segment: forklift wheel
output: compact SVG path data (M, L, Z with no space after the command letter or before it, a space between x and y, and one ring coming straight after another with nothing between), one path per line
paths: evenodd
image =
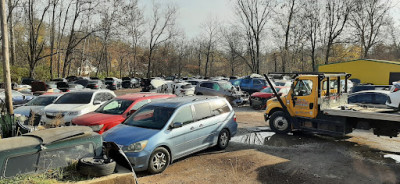
M271 116L269 121L269 125L272 131L273 130L275 133L280 134L286 134L290 132L291 130L291 125L290 118L288 118L286 114L282 111L275 111Z

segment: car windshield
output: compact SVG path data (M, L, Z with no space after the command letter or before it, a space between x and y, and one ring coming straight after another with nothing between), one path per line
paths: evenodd
M100 113L107 114L111 114L118 115L123 114L126 110L133 102L132 100L116 99L115 99L106 103L97 109L95 112Z
M161 130L165 125L168 121L175 110L175 108L164 107L158 106L149 105L143 107L136 112L125 121L124 124L131 126L133 126L151 129L156 129Z
M233 87L231 83L227 82L228 83L220 83L220 85L223 89L227 90L231 90Z
M268 87L269 88L266 88L262 90L261 91L261 92L266 93L273 93L273 92L272 88ZM275 88L277 92L279 92L281 88Z
M54 104L86 104L90 103L93 93L67 93L65 94L57 100Z
M25 105L27 106L46 106L52 103L57 97L58 96L41 96L39 97L38 97L32 100Z

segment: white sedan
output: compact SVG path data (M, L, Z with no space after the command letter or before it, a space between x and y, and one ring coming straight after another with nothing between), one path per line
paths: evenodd
M394 84L390 90L390 94L388 95L389 97L386 103L387 106L394 108L400 109L400 83L394 83Z
M51 124L56 122L56 119L63 124L69 125L72 119L78 116L95 111L99 107L105 102L115 97L115 93L109 90L84 90L80 91L76 91L67 93L62 96L56 101L52 104L45 107L44 109L44 113L41 120L43 124Z

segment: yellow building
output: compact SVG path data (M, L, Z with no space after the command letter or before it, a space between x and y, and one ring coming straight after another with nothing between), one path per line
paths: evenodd
M349 79L359 79L363 83L370 83L376 85L388 85L395 81L400 81L400 62L396 61L375 60L369 59L361 59L357 60L353 60L344 62L327 64L318 66L318 72L344 72L352 74L352 77Z

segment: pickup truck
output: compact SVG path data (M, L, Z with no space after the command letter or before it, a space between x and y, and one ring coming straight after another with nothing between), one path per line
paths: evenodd
M273 88L276 97L267 101L267 107L264 115L265 121L269 121L269 126L274 132L284 134L293 131L308 131L321 134L326 134L340 136L350 133L355 129L373 129L374 134L380 136L380 135L392 137L397 137L400 130L400 114L397 109L383 108L369 108L347 104L347 81L351 75L344 73L295 73L292 74L295 79L288 94L284 97L280 97ZM272 86L267 74L265 76L268 82ZM343 87L341 80L345 80Z

